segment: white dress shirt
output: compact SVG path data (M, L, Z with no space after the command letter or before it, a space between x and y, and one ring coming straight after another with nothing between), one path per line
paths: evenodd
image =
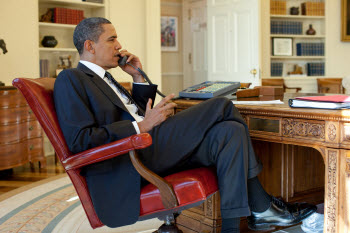
M106 77L105 78L105 73L106 71L101 67L93 63L87 61L81 60L80 61L80 62L94 72L100 77L110 86L120 99L123 103L126 108L135 120L135 121L132 122L137 133L139 134L140 132L137 122L141 122L144 118L143 116L138 115L138 109L136 105L131 103L131 102L127 96L121 91Z

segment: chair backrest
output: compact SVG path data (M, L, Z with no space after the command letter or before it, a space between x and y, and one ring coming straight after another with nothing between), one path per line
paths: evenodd
M292 93L301 91L302 88L300 87L289 87L285 85L284 79L264 79L263 77L262 82L262 86L276 86L281 87L283 88L283 92L288 92Z
M342 85L342 78L318 78L317 81L318 93L329 93L342 94L344 93L344 89Z
M41 78L35 79L17 78L13 80L13 86L17 87L22 93L50 141L55 150L57 155L61 162L63 161L73 154L69 150L59 125L54 103L53 96L54 83L56 79L52 78ZM66 171L67 172L75 188L90 223L93 228L103 226L96 213L88 190L85 178L80 175L80 169Z
M13 85L19 89L28 103L38 120L46 134L53 146L57 154L60 158L62 160L66 159L71 153L68 148L66 143L62 132L59 125L54 104L53 95L53 91L55 79L53 78L26 79L24 78L17 78L13 80Z
M262 86L275 86L284 87L284 80L282 79L262 79Z
M284 80L282 79L262 79L262 86L274 86L283 88L283 92L286 92L286 87L284 83Z

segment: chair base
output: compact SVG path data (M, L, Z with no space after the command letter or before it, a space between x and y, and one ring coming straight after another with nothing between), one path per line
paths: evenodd
M182 231L174 224L168 225L164 224L160 226L157 231L153 232L156 233L183 233L183 231Z

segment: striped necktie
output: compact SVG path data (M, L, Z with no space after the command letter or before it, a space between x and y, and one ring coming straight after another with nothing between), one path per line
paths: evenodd
M110 73L106 71L105 73L105 77L107 77L121 92L128 98L131 103L135 105L138 109L138 114L144 116L144 112L133 99L129 92L119 83L116 81Z

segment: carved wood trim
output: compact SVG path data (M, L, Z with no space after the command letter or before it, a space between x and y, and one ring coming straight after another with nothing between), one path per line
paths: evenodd
M241 114L254 115L272 116L275 117L293 118L297 118L304 119L302 118L313 120L335 121L337 121L350 122L350 118L349 117L339 116L330 116L325 114L323 115L320 114L318 115L315 114L313 115L306 113L293 112L289 111L283 112L282 113L283 109L277 109L280 111L276 111L268 110L264 111L261 109L254 110L246 108L243 108L243 106L237 106L237 108Z
M336 138L337 134L337 130L335 125L331 123L330 125L329 123L328 130L328 138L331 140L329 141L334 141Z
M326 232L329 233L335 233L336 231L336 218L337 214L336 210L337 202L336 198L337 182L337 170L338 164L337 151L332 150L328 150L328 163L327 178L328 176L327 185L327 204L326 208L327 214L327 227Z
M325 127L324 122L312 122L304 120L294 119L283 118L282 121L282 135L286 137L304 137L311 138L323 141L325 140Z
M213 195L212 197L207 199L206 203L205 216L212 218L213 216Z
M346 158L346 163L345 167L346 165L345 171L348 176L350 176L350 158Z

